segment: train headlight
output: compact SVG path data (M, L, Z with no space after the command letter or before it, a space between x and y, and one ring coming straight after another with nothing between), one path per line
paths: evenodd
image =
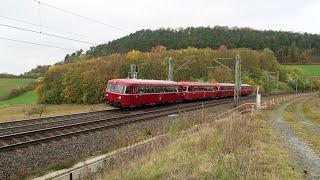
M121 96L119 96L118 98L120 101L121 97Z
M105 95L108 97L108 94Z

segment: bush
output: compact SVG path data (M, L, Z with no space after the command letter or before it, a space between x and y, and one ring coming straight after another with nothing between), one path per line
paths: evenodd
M24 107L23 112L26 116L30 117L34 115L39 115L40 118L43 114L44 113L48 112L47 107L48 106L43 105L39 105L34 107L29 108L25 108Z

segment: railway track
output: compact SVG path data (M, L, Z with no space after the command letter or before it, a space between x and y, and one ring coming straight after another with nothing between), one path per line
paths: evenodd
M108 110L96 112L84 113L68 115L51 117L26 120L14 121L10 122L0 123L0 136L27 131L30 131L36 129L42 129L76 123L92 121L106 117L119 117L123 116L123 111L117 109L114 110ZM186 104L173 104L166 106L155 107L133 111L126 111L126 114L135 115L141 111L153 113L154 109L164 109L162 108L169 109L175 106L192 106L197 104L200 102L190 102ZM212 101L219 102L224 100L220 100L214 99ZM208 101L202 101L205 103L211 103Z
M75 122L69 119L66 123L62 125L52 121L48 122L48 121L39 123L39 122L31 124L23 124L11 126L6 128L1 127L3 131L7 129L12 130L16 128L17 132L0 135L0 151L11 150L20 147L46 142L53 140L72 136L108 128L115 127L128 123L139 122L154 119L172 114L180 113L182 111L190 111L203 108L225 104L233 102L233 99L229 98L230 99L219 99L208 101L204 101L193 103L179 104L178 106L170 107L166 107L155 109L148 109L144 111L133 112L122 115L118 115L110 117L107 117L98 113L98 114L91 113L90 115L88 114L84 117L78 117L81 119L85 119L85 121ZM43 124L50 124L54 127L43 128ZM248 97L244 97L241 99L254 99L250 96ZM60 119L60 124L64 121ZM24 128L29 128L29 130L25 130ZM71 116L73 120L76 118Z
M226 99L217 99L206 101L195 102L178 104L177 106L165 106L158 108L153 108L137 111L130 111L125 113L113 114L112 116L104 111L63 116L59 116L22 121L16 121L0 124L0 128L1 132L8 132L0 134L0 151L4 151L49 141L86 133L96 131L103 129L115 127L129 123L151 120L173 114L176 114L185 111L189 111L225 104L233 103L233 98L228 98ZM249 96L245 97L242 97L242 100L247 100L254 99L255 96Z

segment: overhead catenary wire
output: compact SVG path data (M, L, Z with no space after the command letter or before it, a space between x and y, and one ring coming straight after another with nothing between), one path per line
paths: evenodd
M32 0L40 4L42 4L49 7L62 11L66 13L74 15L90 21L106 26L110 28L116 29L124 32L128 32L127 30L114 26L110 25L100 21L87 17L84 16L70 11L54 6L46 3L41 2L37 0Z
M49 47L60 49L66 50L77 51L76 49L73 49L61 47L55 46L44 44L37 43L26 41L18 40L14 39L6 38L0 36L0 39L11 41L23 43L36 45L40 46Z
M0 18L2 18L14 21L23 23L34 26L41 27L47 29L49 29L61 32L66 33L77 36L86 37L86 38L95 39L91 37L86 35L76 33L67 31L51 26L46 26L41 24L41 25L30 22L28 22L26 21L13 18L7 17L0 15Z
M2 26L15 29L26 31L34 33L38 33L40 34L49 36L58 38L62 39L66 39L67 40L79 42L87 44L98 45L98 44L90 42L79 40L75 39L62 36L51 34L39 31L32 30L24 28L14 26L3 24L0 23L0 26Z

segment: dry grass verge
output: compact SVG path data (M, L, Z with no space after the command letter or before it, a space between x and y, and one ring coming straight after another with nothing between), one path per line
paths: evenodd
M187 179L185 178L196 179L280 179L284 177L291 179L299 179L303 178L303 174L298 170L293 162L293 156L283 147L278 135L272 129L268 121L268 115L264 114L260 114L255 116L240 116L235 119L222 122L213 123L210 127L206 127L197 132L188 135L184 138L158 153L147 155L140 159L132 162L127 162L125 167L109 172L105 172L99 179ZM182 120L169 131L175 134L180 131L190 126L190 121ZM195 119L191 122L206 121L213 118L208 116Z
M311 129L307 127L307 125L303 122L299 121L295 113L297 110L296 104L292 104L286 108L284 113L284 117L290 128L291 128L305 141L309 144L310 144L312 149L316 151L316 152L320 154L320 146L319 135Z
M304 102L303 109L303 115L314 124L320 126L320 94L319 92L319 96L314 96L314 98L312 98L305 103Z
M111 107L108 107L103 104L88 105L68 104L62 104L60 105L46 105L47 109L47 112L42 115L42 117L67 114L95 111L100 110L111 109ZM18 105L14 106L2 107L0 109L0 122L16 120L22 119L35 118L40 116L38 115L34 115L30 116L25 113L25 111L33 107L37 106L39 105Z

